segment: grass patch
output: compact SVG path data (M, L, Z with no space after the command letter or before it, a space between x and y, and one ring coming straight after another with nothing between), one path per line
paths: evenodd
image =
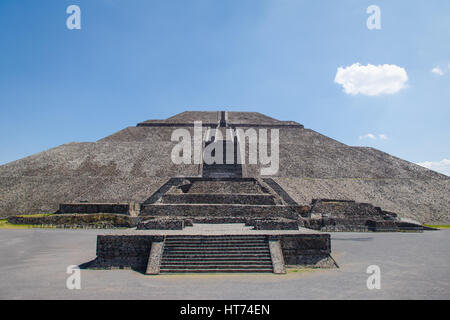
M0 222L0 229L30 229L34 227L31 225L17 225L8 223L6 219L1 219Z
M286 272L287 274L292 273L301 273L314 271L317 269L313 268L286 268Z
M19 217L26 217L24 218L31 217L29 218L33 217L37 217L36 218L40 217L44 217L53 215L55 214L49 213L45 214L37 214L21 215L16 215Z
M7 223L9 222L5 219L0 219L0 229L25 229L40 228L44 228L42 226L38 225L16 224L15 224ZM45 228L55 228L56 227L50 226L46 226Z
M444 229L450 229L450 225L432 225L424 224L424 226L433 228Z

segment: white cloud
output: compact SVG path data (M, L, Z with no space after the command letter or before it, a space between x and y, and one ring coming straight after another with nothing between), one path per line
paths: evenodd
M359 136L360 141L361 140L364 139L368 139L375 140L376 138L377 137L373 134L369 133L368 134L361 136Z
M386 140L388 139L387 135L383 134L379 134L377 135L370 133L366 134L361 136L359 136L359 140L367 139L376 140L378 139L382 140Z
M443 160L435 162L429 161L422 162L417 164L426 168L442 173L446 175L450 176L450 160L448 159L443 159Z
M358 63L345 67L338 67L334 82L340 84L344 89L345 93L352 95L361 94L371 96L375 96L383 94L394 94L406 87L408 79L407 73L405 69L396 65L392 65L386 64L377 66L369 64L365 67L359 63Z
M433 73L441 76L444 75L444 71L438 67L433 67L435 68L431 69L432 74Z

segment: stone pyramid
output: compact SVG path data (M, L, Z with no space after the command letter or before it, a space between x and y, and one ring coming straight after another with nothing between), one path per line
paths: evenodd
M231 179L238 176L249 181L248 188L253 188L251 181L259 181L258 186L269 184L271 190L277 189L278 196L270 198L269 192L263 192L248 198L264 203L281 201L299 206L309 205L316 199L332 199L368 203L385 211L395 212L401 217L413 219L422 223L449 223L449 177L395 157L373 148L349 146L327 137L292 121L282 121L254 112L208 112L186 111L165 120L149 120L117 132L96 142L70 143L0 166L0 216L20 214L51 213L58 211L61 203L96 203L152 205L162 188L176 188L161 197L162 201L177 201L181 198L195 200L196 194L176 196L178 186L182 188L184 178L198 181L201 177ZM194 121L202 121L202 136L207 137L211 130L249 128L273 130L277 129L279 133L279 170L275 175L268 177L261 176L262 165L245 163L239 166L217 167L203 163L174 164L170 155L177 142L170 141L174 129L184 128L194 135ZM203 148L209 143L203 140ZM198 182L195 188L203 188Z

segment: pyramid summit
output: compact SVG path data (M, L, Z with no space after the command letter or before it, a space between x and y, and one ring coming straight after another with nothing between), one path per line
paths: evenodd
M239 216L239 210L226 205L249 205L246 210L255 209L250 205L257 205L265 210L265 206L293 205L330 209L330 200L335 200L339 203L364 203L422 223L449 223L449 177L393 156L373 148L349 146L309 129L294 121L281 121L256 112L187 111L163 120L147 120L112 134L95 142L70 143L0 166L0 216L56 212L61 209L61 204L132 204L138 207L137 211L151 215L163 211L162 204L166 203L163 214L190 216L191 204L214 205L215 216L222 211L222 217ZM274 175L267 177L260 174L265 165L258 163L208 164L203 161L175 164L171 159L172 151L179 141L171 141L175 129L186 129L194 138L195 122L201 122L201 146L203 153L220 130L225 138L227 130L278 130L279 168ZM225 145L234 146L232 157L236 159L243 141L234 137L230 140L219 140ZM210 188L210 192L225 195L210 198L197 195L205 192L202 188ZM182 190L184 184L193 192L177 195L168 189ZM248 158L249 146L241 157ZM255 188L261 188L270 192L251 191ZM239 186L233 184L236 179L241 179ZM209 180L207 184L201 184L202 179ZM267 193L277 193L271 199ZM232 194L247 194L243 198ZM284 217L290 217L288 212Z

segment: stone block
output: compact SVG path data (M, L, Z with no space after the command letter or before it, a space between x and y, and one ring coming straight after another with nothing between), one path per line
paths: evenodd
M182 230L184 227L184 220L166 219L153 219L151 220L147 220L139 223L137 227L138 230Z

